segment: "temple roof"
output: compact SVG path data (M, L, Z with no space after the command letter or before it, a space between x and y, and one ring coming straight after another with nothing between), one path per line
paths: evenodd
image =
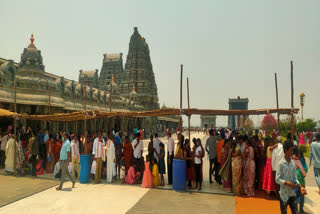
M34 42L34 38L32 33L31 36L30 40L31 42L27 48L24 48L24 50L21 56L21 60L20 64L23 65L32 65L39 66L44 72L44 67L42 63L43 63L42 60L41 51L37 49L33 42Z
M37 52L38 50L34 44L34 37L32 33L30 39L31 42L27 48L25 48L29 51Z
M118 86L114 80L114 75L112 75L112 79L108 86L108 87L110 91L111 85L112 83L113 90L118 89Z
M91 78L93 78L96 74L98 71L99 70L80 70L80 77L83 77L81 76L86 75L86 77Z
M115 53L113 54L104 54L104 62L116 61L120 61L122 58L122 53Z

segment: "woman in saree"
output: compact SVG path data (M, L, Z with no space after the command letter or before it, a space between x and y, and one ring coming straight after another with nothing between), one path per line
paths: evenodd
M129 169L133 160L133 148L128 135L127 137L126 135L125 140L125 142L123 148L124 157L125 165L125 174L127 175Z
M245 158L243 172L243 193L248 196L251 197L252 197L255 195L254 191L255 171L254 151L253 146L253 142L252 138L249 138L248 141L245 142Z
M231 145L231 141L230 139L226 139L223 146L221 153L221 168L219 172L219 174L223 180L223 186L225 191L228 192L232 192L232 180L231 161L232 154Z
M49 136L49 138L46 144L47 148L47 158L46 169L46 173L53 173L55 164L54 146L53 137L51 133Z
M231 162L232 168L232 188L235 195L240 195L241 189L241 176L242 166L241 155L240 142L242 139L240 135L238 138L238 143L234 142L233 144L232 153L232 164Z

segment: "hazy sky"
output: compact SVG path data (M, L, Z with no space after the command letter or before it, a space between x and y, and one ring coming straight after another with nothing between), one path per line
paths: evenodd
M0 0L0 17L1 23L0 46L0 57L19 62L22 51L29 43L30 34L34 33L36 47L41 50L46 71L71 79L78 80L79 69L101 69L103 53L124 53L124 63L127 55L129 40L133 32L133 27L137 26L140 33L146 40L149 45L152 62L158 88L158 93L161 105L165 102L166 106L179 107L179 92L180 64L184 64L184 77L189 77L191 107L215 109L228 109L228 98L249 97L249 109L275 107L274 72L278 73L280 107L290 107L290 60L294 60L295 107L299 107L299 93L306 93L304 113L305 117L320 120L320 83L320 0L276 0L260 1L254 0L200 1L154 1L148 0L108 1L104 0L98 1L46 1L42 0L36 1ZM227 117L218 117L218 125L226 125ZM200 120L198 116L193 116L191 124L199 124ZM255 121L263 117L252 116ZM183 107L187 107L185 95ZM186 95L186 83L183 91Z

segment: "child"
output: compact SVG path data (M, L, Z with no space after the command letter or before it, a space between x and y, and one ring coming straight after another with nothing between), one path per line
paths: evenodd
M140 174L139 172L135 173L136 162L134 161L130 167L128 171L126 178L125 176L125 182L128 184L132 184L130 185L134 184L138 183L138 182L140 178Z
M156 159L152 158L152 169L153 185L155 186L159 186L160 182L159 176L159 172Z
M301 186L305 187L305 179L306 173L308 169L303 156L303 152L301 150L300 151L296 145L293 149L293 154L292 159L295 164L297 177L299 182ZM302 195L298 189L296 193L297 202L300 202L299 213L304 213L303 209L304 203L304 197L303 193Z
M264 190L266 190L268 196L269 196L271 191L275 192L275 186L273 174L272 170L271 159L273 147L273 142L271 138L267 137L265 140L266 156L266 161L264 169L263 179L262 188Z
M161 142L159 145L160 149L160 153L159 155L155 149L155 151L159 159L158 166L159 172L161 176L160 186L164 186L164 174L166 174L165 164L164 159L165 154L164 149L164 144Z
M122 184L123 183L125 182L125 166L124 155L122 152L120 162L120 179L124 179L123 180Z
M153 180L150 168L150 160L148 156L146 158L145 167L143 175L143 178L141 186L145 188L152 188L153 186Z
M294 191L295 187L299 189L303 195L306 195L307 193L304 187L301 186L299 182L296 174L296 170L294 162L291 159L293 152L293 142L287 141L283 144L283 148L285 156L284 160L281 161L278 166L278 169L276 173L276 181L280 186L280 205L281 213L283 214L287 213L287 206L289 205L292 213L297 213L296 197Z

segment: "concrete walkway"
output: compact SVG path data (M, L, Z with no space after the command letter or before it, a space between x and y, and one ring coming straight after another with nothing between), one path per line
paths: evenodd
M40 192L49 188L57 185L59 183L56 181L52 180L36 179L20 177L20 178L9 176L0 176L0 207L11 203L29 196L36 193Z
M66 182L63 191L58 191L54 188L52 188L6 206L0 209L0 213L6 214L8 213L12 214L29 213L49 213L47 214L65 213L126 213L131 207L135 205L138 201L149 189L139 188L141 187L107 185L101 184L96 185L86 184L77 184L75 189L70 188L72 186L71 182Z
M145 194L127 213L129 214L142 213L152 213L156 214L169 213L181 214L194 213L204 213L227 214L231 214L235 213L235 201L234 197L230 196L214 195L210 194L188 193L183 193L172 191L163 191L155 189L152 189Z

